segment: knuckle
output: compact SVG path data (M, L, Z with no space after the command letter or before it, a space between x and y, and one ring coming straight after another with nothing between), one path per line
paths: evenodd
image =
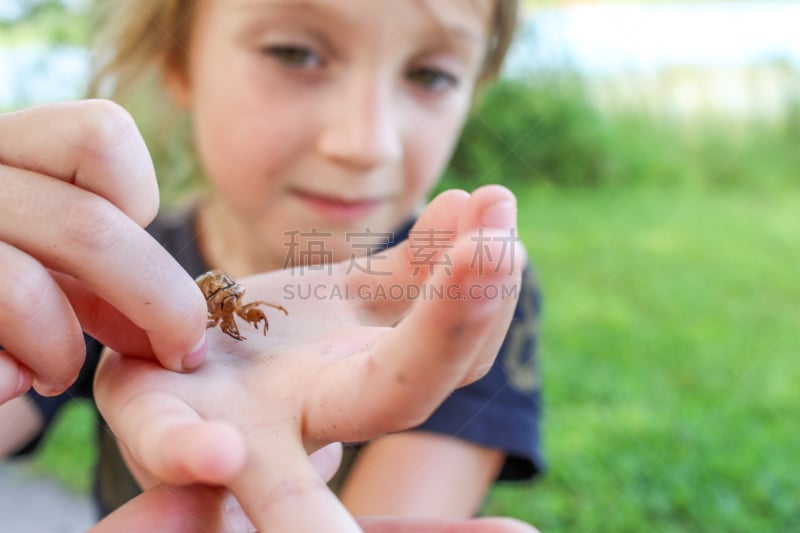
M261 500L262 511L265 513L285 505L289 502L300 502L313 500L317 495L329 493L327 486L319 477L307 478L287 479L272 486Z
M87 195L70 205L64 218L61 232L68 244L87 253L107 253L118 248L124 240L129 229L128 221L124 214L108 202L100 197L91 195Z
M116 148L137 131L135 122L131 115L121 106L110 100L86 100L77 104L78 110L78 116L75 122L77 127L81 134L80 138L84 149L96 154L105 154L108 150Z
M64 320L61 293L45 269L28 259L14 260L4 256L4 268L0 272L0 288L5 296L0 301L0 323L10 345L21 351L17 355L27 362L29 367L37 369L38 380L62 386L74 379L80 369L86 349L79 331L69 328L69 319ZM46 324L47 335L42 336L39 328Z
M24 323L29 321L38 313L42 306L50 297L48 290L49 285L48 280L44 279L46 275L42 268L9 268L10 264L6 263L0 273L0 283L4 296L0 300L0 316L7 317L13 317L15 321Z
M107 192L114 191L110 200L143 226L149 223L156 215L159 204L159 193L154 167L145 143L132 116L121 106L109 100L87 100L77 104L78 109L76 121L78 150L95 163L95 172L99 166L108 178L102 189ZM124 172L124 179L120 179L121 173Z

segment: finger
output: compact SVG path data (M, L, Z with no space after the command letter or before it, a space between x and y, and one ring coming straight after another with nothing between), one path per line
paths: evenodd
M150 341L147 336L147 332L138 326L113 306L88 289L71 276L54 271L49 272L66 296L84 331L97 340L104 346L128 356L150 358L154 356Z
M33 380L33 376L29 369L19 364L16 359L7 352L0 350L0 405L25 393L31 387Z
M469 200L465 205L465 209L460 213L457 226L459 234L465 234L483 228L488 229L492 228L504 230L516 228L517 204L514 194L508 189L500 185L486 185L475 190L470 196Z
M230 521L227 516L224 489L200 486L186 487L171 487L162 485L149 489L116 510L91 529L88 533L118 533L122 531L134 532L155 531L166 533L198 533L203 532L226 533L250 533L252 529L240 527L230 527Z
M486 518L460 521L431 518L363 517L359 517L358 521L366 533L537 533L536 529L531 526L515 520L500 518Z
M382 254L380 274L371 272L367 264L362 268L353 268L348 280L352 294L367 295L366 299L360 303L362 307L376 316L383 318L382 323L393 324L409 307L414 298L400 297L385 298L380 295L390 295L393 287L417 286L436 269L437 263L442 268L449 267L448 253L457 235L458 215L470 196L465 192L460 190L448 190L438 195L426 208L409 233L410 238L400 243ZM368 261L355 258L351 261ZM391 275L381 275L387 271ZM444 260L440 261L441 256L445 256Z
M343 451L342 444L338 442L334 442L318 450L310 455L309 458L315 470L321 479L326 482L330 481L339 469L343 455Z
M490 369L509 327L519 295L525 257L519 242L506 242L507 234L501 231L485 231L479 237L485 240L481 254L486 254L483 262L476 261L476 233L460 238L454 249L454 271L452 276L445 273L434 280L429 286L428 295L418 301L412 313L386 336L376 348L376 353L383 354L398 367L392 370L398 374L414 372L420 378L419 385L426 387L428 382L444 384L450 380L456 388L478 379ZM410 346L403 347L402 339L412 339Z
M502 270L515 277L521 274L527 259L516 228L517 208L516 198L510 190L500 185L487 185L477 189L464 201L458 214L457 234L463 237L468 236L471 243L472 254L469 260L470 268L479 272L493 270L497 273ZM501 314L493 317L492 321L504 325L484 328L484 334L476 338L475 351L481 355L474 363L470 372L465 375L460 385L471 382L483 375L492 365L497 349L507 333L506 316ZM515 300L518 296L517 291L519 285L515 282L513 291L507 294L508 298ZM490 285L485 288L490 291L502 287Z
M425 420L446 395L469 379L473 379L488 371L504 337L495 333L507 331L518 296L521 266L521 252L511 261L510 254L500 255L501 243L490 240L487 244L489 259L480 270L471 264L474 244L468 234L457 240L453 251L453 273L439 272L429 283L430 289L425 298L419 298L411 312L394 328L389 329L371 349L328 367L325 379L340 386L333 390L326 388L324 398L316 389L310 392L307 423L324 440L363 440L379 433L401 430L417 425Z
M0 163L60 179L105 198L141 226L148 224L154 217L158 208L158 190L152 160L131 116L120 106L109 101L90 100L86 101L50 104L0 115Z
M480 270L501 268L506 269L510 267L509 274L522 275L527 263L527 255L520 241L517 229L517 202L512 192L501 185L486 185L475 190L459 217L459 234L473 234L474 245L472 261L474 267ZM497 349L505 338L508 331L508 326L489 328L487 334L482 337L482 344L477 346L481 357L476 362L471 373L466 376L462 386L482 376L492 365ZM499 264L493 267L482 260L491 256L492 250L485 245L491 241L500 250L493 252L507 257L498 257ZM516 284L514 294L508 294L510 298L515 299L519 297L518 291L522 285ZM491 235L485 232L490 229L497 231ZM494 320L505 321L504 317L498 316Z
M154 353L166 367L176 370L183 370L193 366L183 361L198 363L203 354L207 308L202 294L196 284L163 247L122 212L103 198L58 180L29 171L0 166L0 186L4 187L4 194L0 198L0 239L35 257L47 267L71 275L87 288L105 300L147 333Z
M0 300L0 344L21 363L31 369L34 375L37 389L41 394L50 395L62 392L75 380L81 368L85 354L85 347L80 326L67 298L45 268L32 257L0 240L0 292L3 296Z
M343 506L328 488L323 480L314 469L301 443L299 435L265 430L251 436L247 462L240 475L230 486L245 512L260 531L291 531L295 533L312 533L323 531L341 533L360 532L361 530Z
M117 438L137 464L160 481L178 485L191 483L226 484L238 474L244 463L246 446L240 432L225 422L203 420L195 410L174 394L168 386L170 382L162 381L164 371L151 362L135 360L112 353L105 356L98 370L96 385L96 396L99 408ZM151 384L149 389L142 388L145 383Z

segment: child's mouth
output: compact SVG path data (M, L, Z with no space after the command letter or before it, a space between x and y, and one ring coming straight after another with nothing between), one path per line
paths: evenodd
M370 198L353 200L295 189L293 193L298 199L319 214L330 220L338 222L344 222L358 220L367 216L385 202L385 199Z

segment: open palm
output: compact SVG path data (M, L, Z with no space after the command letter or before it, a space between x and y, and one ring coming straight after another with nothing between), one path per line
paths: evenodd
M155 362L109 354L100 365L96 385L97 402L144 485L203 483L228 487L259 531L361 531L360 527L327 489L308 456L328 443L362 441L387 432L403 430L421 423L452 390L476 379L489 370L513 315L524 255L518 243L508 243L515 227L514 197L502 187L485 187L469 195L457 190L442 194L427 207L413 231L436 231L450 236L450 242L435 253L448 255L447 268L420 265L408 241L368 260L381 260L380 272L349 262L310 269L277 271L240 280L247 290L243 301L262 300L279 303L288 309L289 316L267 310L271 329L266 336L239 322L247 341L238 341L210 330L208 360L192 375L166 371Z

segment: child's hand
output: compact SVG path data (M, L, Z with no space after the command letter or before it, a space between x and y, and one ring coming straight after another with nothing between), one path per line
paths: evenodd
M161 485L147 491L116 511L92 529L88 533L117 533L121 531L157 531L161 533L251 533L253 529L250 523L241 513L236 501L225 490L201 486L183 487L169 487ZM514 520L486 518L467 521L444 520L432 518L368 517L358 519L358 524L368 533L538 533L534 528ZM309 508L308 513L316 512Z
M196 286L170 255L142 229L155 216L158 206L158 191L151 159L131 117L120 107L100 100L43 106L0 116L0 332L0 403L26 391L33 384L44 395L61 392L73 382L83 362L85 350L81 329L129 355L157 356L165 366L180 370L187 355L194 354L193 366L202 361L206 306Z
M246 341L239 342L213 330L207 363L191 376L167 372L151 362L111 355L104 358L98 371L95 392L98 406L126 451L140 469L139 478L147 488L158 482L181 485L197 482L229 486L256 527L266 531L359 531L359 527L325 485L308 460L308 454L333 441L362 441L386 432L403 430L423 422L453 389L476 379L488 371L506 333L515 305L524 259L521 246L515 241L515 198L503 187L486 187L469 196L456 190L443 194L427 208L411 235L420 235L433 230L449 237L450 248L439 246L437 254L448 256L448 269L440 263L431 276L409 241L370 259L374 272L364 272L346 263L294 272L287 270L244 279L248 298L280 303L288 309L289 316L268 310L271 328L266 336L240 322ZM423 289L429 291L414 302L404 296ZM368 299L377 294L395 295L384 300Z

